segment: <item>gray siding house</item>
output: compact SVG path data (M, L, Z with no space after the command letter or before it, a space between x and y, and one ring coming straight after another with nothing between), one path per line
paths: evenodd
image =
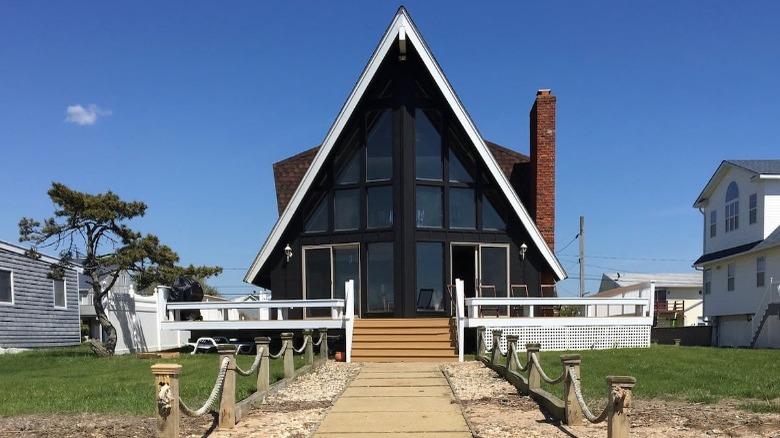
M70 268L65 271L65 277L61 280L53 279L49 276L51 264L58 262L55 258L43 255L37 260L24 255L27 249L4 241L0 241L0 347L5 348L15 347L21 348L67 346L80 344L80 323L78 293L78 268Z

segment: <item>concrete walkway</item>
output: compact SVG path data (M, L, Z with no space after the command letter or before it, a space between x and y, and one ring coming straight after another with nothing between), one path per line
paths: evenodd
M406 436L422 435L440 437L472 437L471 433L464 419L459 405L453 402L454 398L446 379L436 364L420 363L365 363L359 374L336 402L315 433L314 437L359 436L397 436L402 433Z

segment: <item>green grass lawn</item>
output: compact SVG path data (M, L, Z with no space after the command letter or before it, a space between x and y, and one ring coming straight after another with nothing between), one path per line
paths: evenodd
M636 398L652 398L712 404L724 398L743 400L742 408L758 412L780 412L780 350L707 348L701 347L680 347L656 345L643 349L627 349L593 350L570 352L582 355L581 374L585 399L603 401L607 393L605 377L609 375L635 377L638 381L633 391ZM562 369L560 359L561 352L541 352L540 359L543 369L552 378L558 377ZM562 385L553 386L544 384L543 388L561 397ZM520 353L521 362L525 363L525 353Z
M97 358L86 344L76 347L34 350L18 354L0 354L0 416L40 413L116 413L146 415L154 415L156 390L150 366L156 363L176 363L183 366L180 378L180 396L188 406L194 409L200 408L208 397L214 385L220 364L219 354L203 354L191 355L183 352L177 359L139 359L134 355L123 355L110 358ZM255 391L257 378L237 376L236 387L236 400L242 400ZM270 361L270 380L274 382L284 378L282 359ZM254 361L254 355L237 355L237 363L243 369L248 369ZM295 356L296 368L303 365L303 356Z

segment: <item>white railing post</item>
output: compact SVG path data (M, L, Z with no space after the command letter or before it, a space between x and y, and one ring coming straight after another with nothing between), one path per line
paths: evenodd
M456 287L456 316L458 343L458 354L459 362L464 362L464 336L465 326L464 315L465 311L464 300L464 281L461 279L456 279L455 283Z
M346 362L351 363L351 355L354 320L354 280L351 279L346 281L345 286L345 306L344 313L345 317L346 351Z

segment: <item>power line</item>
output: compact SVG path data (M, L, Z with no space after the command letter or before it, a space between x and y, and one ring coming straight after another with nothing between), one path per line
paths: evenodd
M579 234L576 234L573 239L562 248L557 251L556 252L556 253L560 253L567 249L574 241L576 241L579 236Z

